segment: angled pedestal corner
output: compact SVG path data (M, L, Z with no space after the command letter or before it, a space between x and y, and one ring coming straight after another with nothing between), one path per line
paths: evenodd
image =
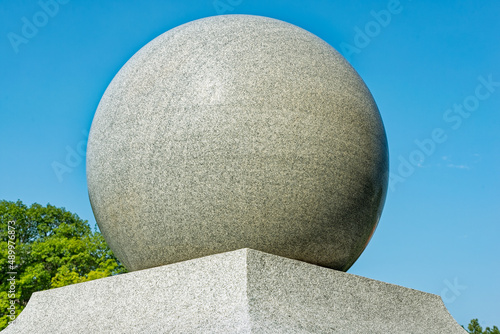
M35 293L25 309L14 323L5 329L1 334L28 333L231 333L391 333L459 334L466 333L449 314L439 296L422 292L249 249L241 249L197 259Z

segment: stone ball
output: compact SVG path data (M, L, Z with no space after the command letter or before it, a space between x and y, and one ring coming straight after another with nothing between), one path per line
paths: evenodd
M92 123L87 149L87 176L90 201L100 230L118 259L131 271L163 265L242 248L250 248L340 270L347 270L364 250L379 220L387 188L388 152L385 131L376 103L360 76L339 53L320 38L294 25L271 18L246 15L225 15L201 19L181 25L159 36L140 49L118 72L103 95Z

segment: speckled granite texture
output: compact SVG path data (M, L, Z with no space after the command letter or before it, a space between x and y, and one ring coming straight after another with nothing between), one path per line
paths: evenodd
M386 136L376 104L361 78L339 53L318 37L296 26L270 18L241 15L227 15L207 18L187 23L169 31L147 44L127 62L112 81L101 100L92 124L87 151L87 174L90 200L100 229L116 256L132 271L181 261L242 248L251 248L340 270L348 270L364 249L378 223L386 193L388 164Z
M84 334L95 333L148 333L288 333L431 334L462 334L466 333L449 314L438 296L318 266L249 249L244 249L188 261L41 292L36 292L15 323L2 332L6 334L31 333L43 334L68 333Z

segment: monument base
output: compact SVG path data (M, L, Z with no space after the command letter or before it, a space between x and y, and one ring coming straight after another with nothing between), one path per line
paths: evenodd
M223 333L389 333L462 334L467 332L458 325L448 312L439 296L346 273L250 249L242 249L210 256L35 293L20 316L1 333L23 333Z

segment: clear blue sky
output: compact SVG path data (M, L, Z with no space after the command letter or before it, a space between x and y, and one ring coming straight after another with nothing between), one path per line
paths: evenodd
M354 2L340 1L182 0L132 1L60 0L58 7L42 5L37 1L0 1L0 199L54 205L68 209L95 225L87 193L85 170L85 154L86 136L98 103L108 84L121 67L138 49L163 32L191 20L223 13L238 13L268 16L295 24L321 37L346 56L368 85L378 105L384 121L389 143L392 180L380 224L369 246L349 272L371 278L441 295L450 312L460 324L466 325L471 318L479 318L482 325L500 325L500 180L499 176L500 154L500 4L495 1L473 1L389 0Z

